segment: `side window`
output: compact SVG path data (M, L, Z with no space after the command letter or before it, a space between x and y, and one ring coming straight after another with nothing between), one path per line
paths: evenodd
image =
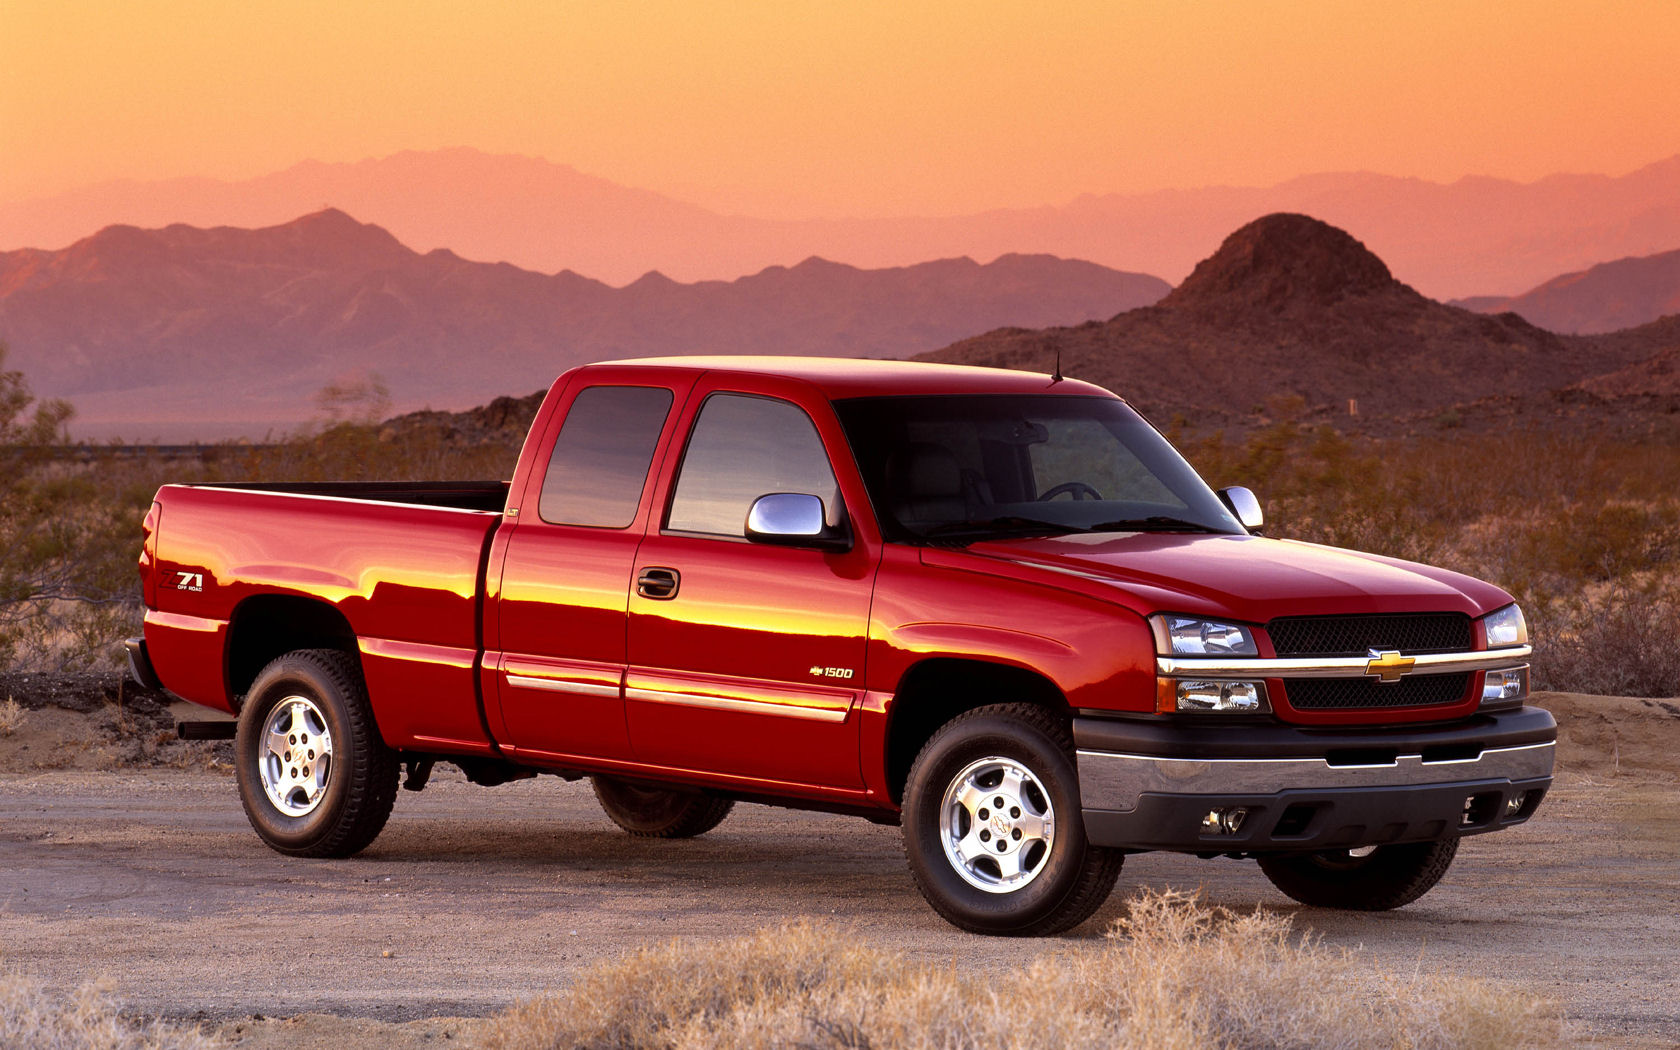
M550 523L625 529L633 522L661 431L674 399L671 391L661 387L594 386L578 392L568 411L543 480L538 510L541 519Z
M792 403L768 398L737 394L713 394L704 403L691 434L666 521L668 530L743 537L746 517L753 501L762 495L778 492L810 493L822 498L830 525L839 524L840 504L837 485L819 435L809 417Z

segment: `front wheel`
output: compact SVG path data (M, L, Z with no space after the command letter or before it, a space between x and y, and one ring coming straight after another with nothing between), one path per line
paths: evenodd
M903 833L911 872L920 891L937 913L956 926L976 933L1041 936L1062 932L1087 919L1108 898L1124 860L1120 852L1091 846L1085 837L1069 730L1051 711L1029 704L1003 704L974 709L948 722L925 745L911 768L903 805Z
M357 664L350 654L333 650L297 650L275 659L259 673L241 710L235 739L236 773L240 796L251 825L265 842L279 852L298 856L347 857L368 846L383 828L393 807L398 779L398 759L380 738Z
M609 776L597 775L592 778L594 791L606 815L624 831L640 837L673 838L694 837L711 830L723 821L734 805L733 800L706 795L699 792L639 784Z
M1307 905L1348 910L1378 911L1398 908L1417 900L1443 877L1456 855L1459 839L1450 838L1439 841L1289 854L1262 855L1257 859L1263 872L1277 888L1295 900Z

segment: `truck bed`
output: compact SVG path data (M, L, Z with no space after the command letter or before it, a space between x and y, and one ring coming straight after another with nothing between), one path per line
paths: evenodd
M501 520L509 483L498 481L454 482L333 482L163 486L155 499L147 622L148 654L173 692L200 704L230 711L262 665L277 655L259 644L267 636L303 631L324 644L353 639L383 732L392 745L474 753L490 749L477 706L476 664L481 642L484 566L489 539Z

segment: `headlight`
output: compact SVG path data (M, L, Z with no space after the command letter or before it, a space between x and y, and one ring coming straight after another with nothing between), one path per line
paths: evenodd
M1158 680L1157 712L1162 713L1209 712L1240 714L1269 714L1271 710L1264 681L1217 680L1186 680L1162 678Z
M1509 706L1520 706L1529 696L1529 667L1524 665L1516 668L1486 671L1480 704L1484 707Z
M1155 637L1158 652L1162 655L1192 655L1201 656L1224 655L1258 656L1259 652L1249 629L1238 625L1164 614L1151 617L1150 621Z
M1519 607L1514 603L1487 615L1484 620L1488 649L1527 644L1529 639L1525 619Z

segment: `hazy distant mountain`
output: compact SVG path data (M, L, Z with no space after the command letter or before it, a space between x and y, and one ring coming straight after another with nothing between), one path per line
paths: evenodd
M1179 414L1199 428L1252 425L1271 396L1298 394L1317 417L1345 424L1376 418L1403 418L1486 397L1545 393L1628 365L1650 355L1664 337L1658 332L1591 339L1560 337L1511 314L1486 316L1430 300L1394 278L1381 260L1346 232L1307 216L1277 213L1239 228L1177 288L1160 302L1101 322L1042 330L1001 329L923 356L935 360L1049 371L1059 350L1064 374L1110 386L1162 423ZM1356 400L1360 419L1349 418L1348 400Z
M1554 175L1529 184L1475 176L1447 184L1364 173L1313 174L1266 188L1210 188L1081 197L1062 206L1001 210L957 217L783 222L725 215L537 159L454 149L342 164L308 163L242 183L199 179L104 184L45 199L0 205L0 247L61 247L111 223L264 226L331 205L383 226L420 251L444 246L468 258L506 262L547 272L567 268L618 284L655 269L682 280L728 278L813 254L863 267L899 266L937 258L1035 251L1181 280L1211 244L1231 230L1269 212L1307 212L1353 232L1389 262L1397 276L1430 295L1515 294L1553 276L1619 257L1651 254L1680 244L1680 155L1624 176Z
M1511 298L1477 297L1455 303L1482 312L1512 311L1549 330L1568 333L1602 333L1634 327L1680 311L1680 250L1641 257L1620 259L1554 278L1525 293Z
M111 227L60 251L26 250L0 254L0 337L12 346L8 365L23 369L39 395L71 397L84 420L305 419L315 412L308 396L342 374L372 370L383 374L399 407L463 407L499 394L543 387L565 368L592 359L679 353L770 353L901 357L1006 323L1049 324L1103 317L1159 299L1170 287L1157 278L1043 256L1007 255L983 266L963 257L886 270L862 270L814 258L727 282L680 284L653 273L619 290L568 271L546 276L506 265L469 262L444 249L418 255L385 230L330 209L269 229Z

